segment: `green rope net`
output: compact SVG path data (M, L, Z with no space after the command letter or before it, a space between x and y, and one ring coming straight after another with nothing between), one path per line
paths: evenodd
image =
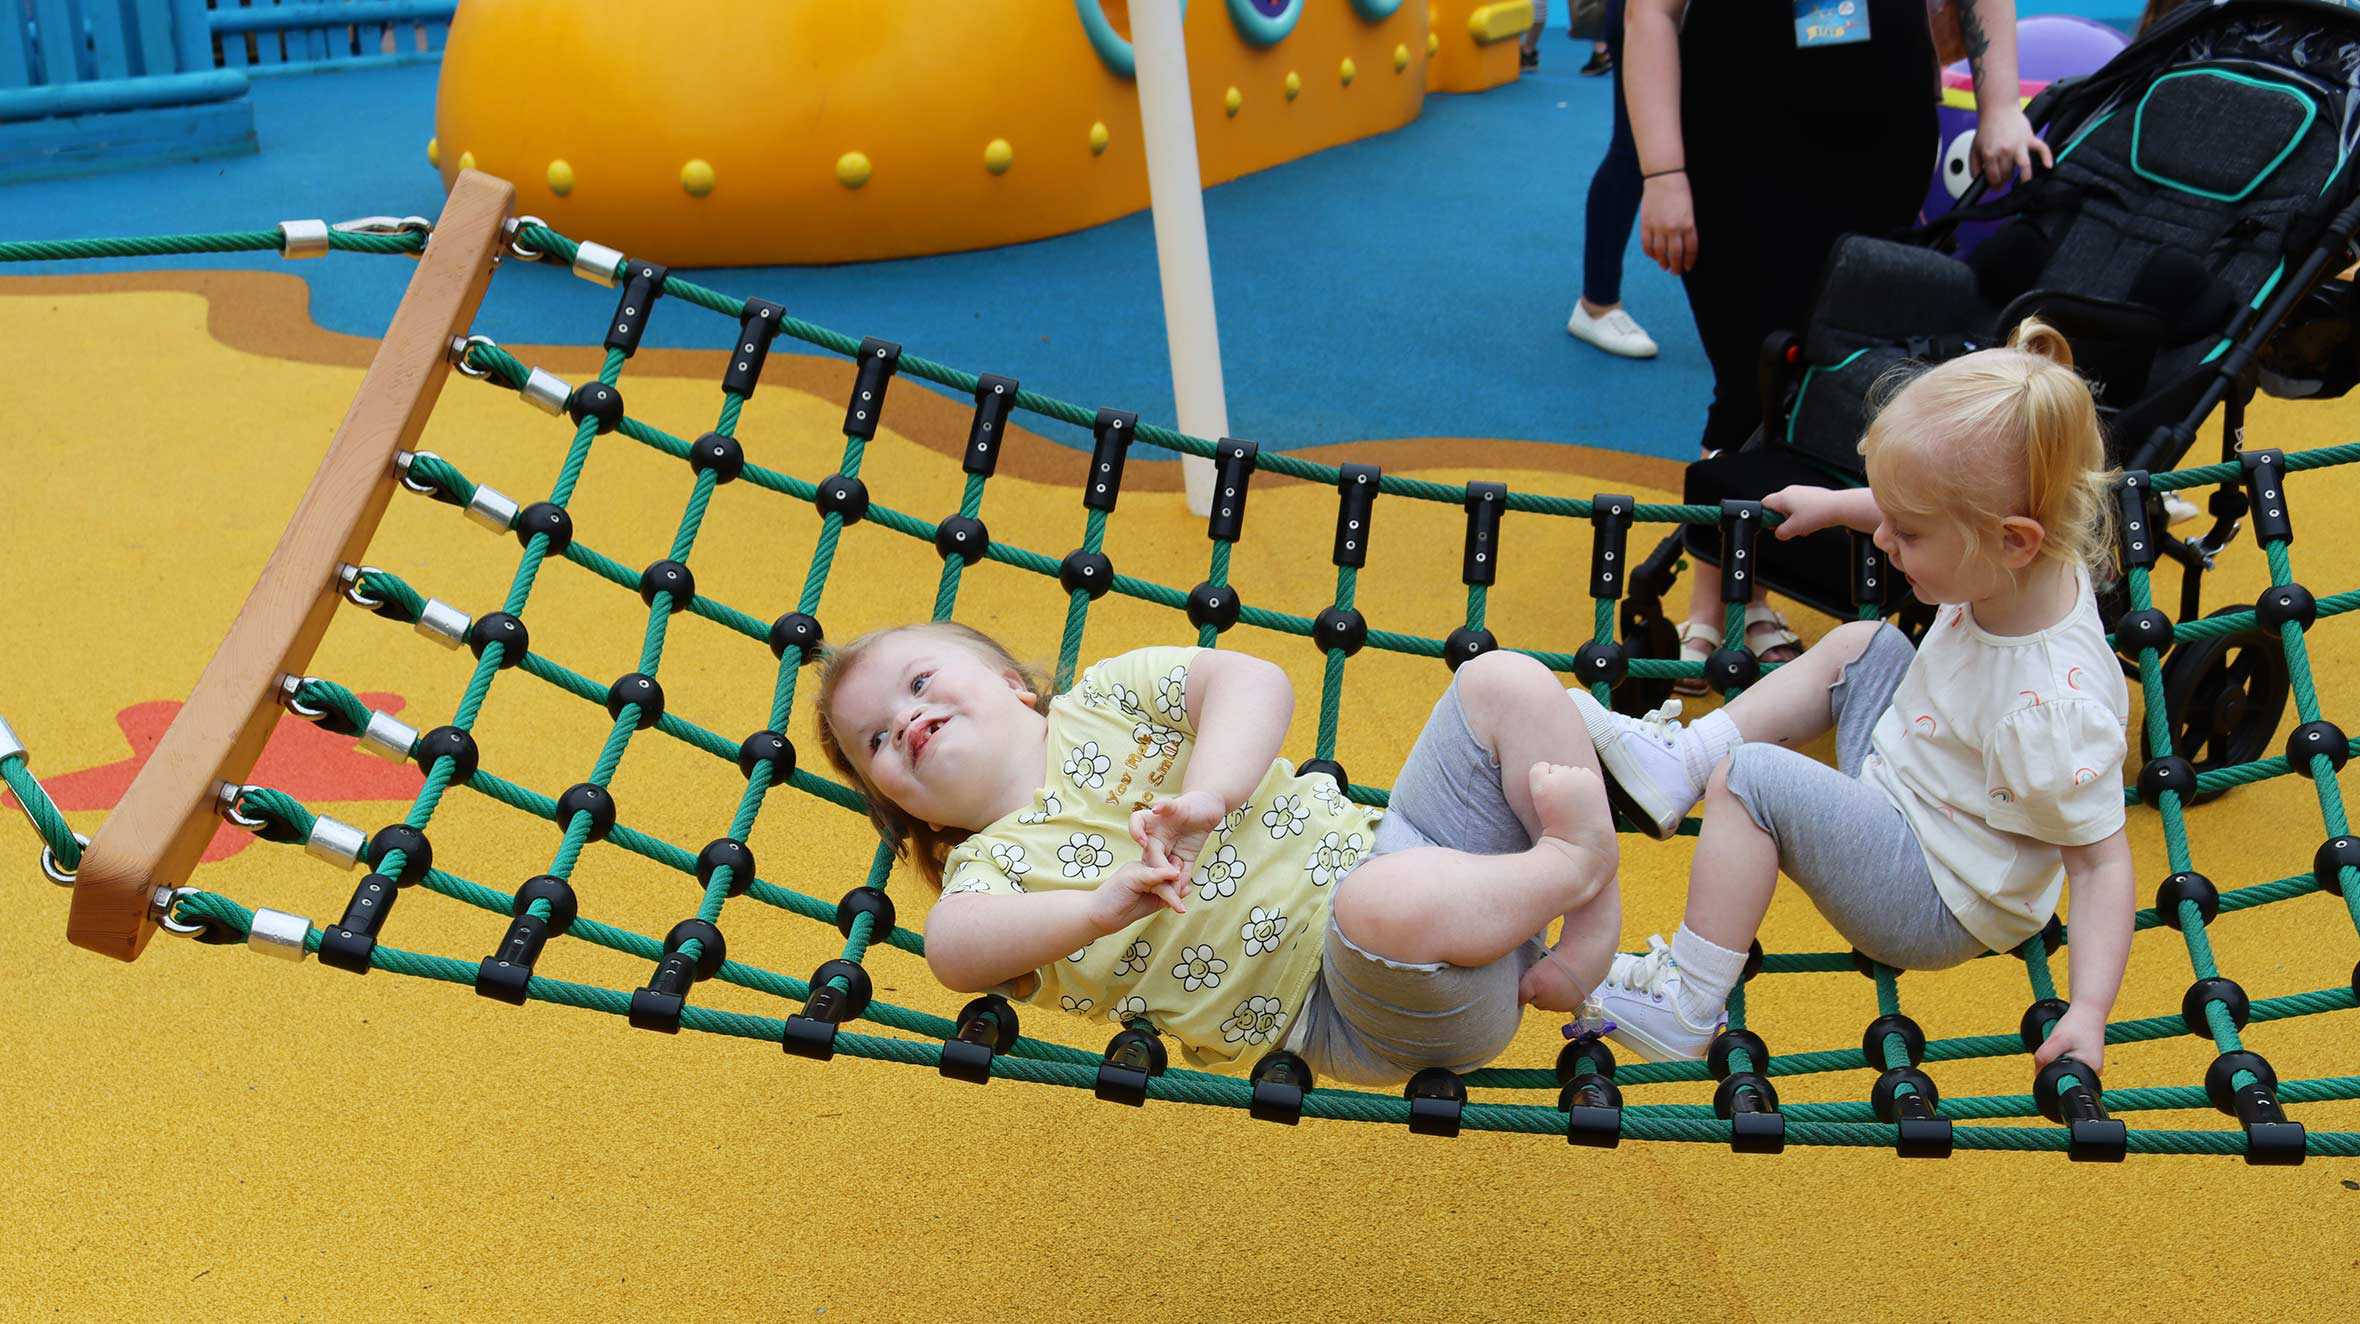
M783 738L846 524L864 521L937 546L943 561L932 617L951 617L967 565L988 559L1058 581L1068 607L1055 670L1060 691L1072 682L1092 604L1109 592L1187 614L1203 646L1237 625L1313 639L1325 654L1315 757L1361 803L1384 805L1385 789L1349 782L1334 761L1348 659L1363 647L1457 662L1497 646L1484 624L1502 512L1592 523L1591 632L1568 650L1522 649L1606 699L1613 683L1699 676L1708 666L1654 655L1614 634L1631 524L1774 524L1760 508L1648 504L1609 494L1586 500L1430 482L1196 438L979 377L668 276L655 294L735 319L766 352L774 332L859 362L839 468L816 483L744 460L732 437L755 377L733 373L711 431L692 442L623 412L617 385L638 336L608 349L596 379L566 395L573 436L546 499L522 509L431 452L404 456L402 485L519 539L523 548L497 616L465 617L384 568L349 567L345 594L354 605L473 646L475 669L449 723L422 737L329 678L291 678L281 697L290 713L430 766L398 836L386 836L344 922L324 928L284 915L323 963L445 980L514 1002L532 999L623 1015L639 1026L763 1039L810 1058L843 1054L927 1066L966 1080L1004 1078L1096 1090L1102 1097L1228 1106L1284 1122L1309 1117L1546 1134L1606 1146L1628 1137L1776 1149L1788 1144L1895 1148L1909 1156L1973 1149L2057 1150L2101 1160L2129 1153L2237 1154L2255 1162L2299 1162L2306 1154L2360 1155L2360 1132L2314 1131L2284 1117L2284 1105L2360 1098L2360 1075L2281 1081L2240 1035L2254 1024L2354 1008L2352 986L2253 1000L2219 975L2205 929L2217 916L2329 889L2360 928L2360 870L2335 775L2343 750L2155 776L2173 757L2160 650L2174 643L2261 637L2253 609L2177 623L2133 651L2145 697L2151 772L2127 798L2160 812L2174 880L2136 926L2177 928L2196 978L2184 1014L2111 1023L2109 1044L2198 1035L2220 1052L2204 1085L2109 1089L2068 1059L2024 1094L1942 1098L1925 1065L2028 1054L2061 1012L2048 962L2070 937L2058 923L2018 951L2034 1001L2017 1032L1929 1040L1901 1010L1898 973L1847 953L1766 954L1751 977L1860 970L1872 978L1879 1013L1858 1047L1775 1055L1747 1026L1742 985L1712 1062L1616 1064L1602 1043L1575 1040L1552 1068L1489 1068L1405 1096L1324 1087L1268 1072L1246 1081L1170 1067L1135 1043L1099 1055L1017 1034L1012 1008L980 998L956 1022L874 999L863 961L876 945L923 955L922 936L895 923L885 887L894 857L880 844L863 881L833 903L743 872L722 845L745 841L771 792L784 786L860 814L861 793L796 763ZM821 529L794 609L772 621L621 563L575 535L566 512L598 437L611 431L693 467L695 482L665 559L686 571L717 485L737 480L817 508ZM1189 591L1116 572L1102 552L1124 448L1133 441L1214 460L1239 517L1215 507L1207 577ZM1469 526L1465 623L1445 639L1366 627L1353 601L1378 496L1465 507ZM1078 547L1063 560L987 537L979 518L1010 408L1091 431L1094 460L1112 458L1115 481L1090 500ZM1337 580L1332 602L1311 618L1240 603L1228 580L1246 483L1262 471L1338 488ZM2183 814L2188 798L2291 773L2311 780L2329 841L2314 872L2220 892L2196 877ZM870 501L858 475L891 377L900 372L977 398L977 430L958 511L938 522ZM582 781L554 797L477 766L470 732L501 671L513 670L606 709L612 725ZM606 790L640 732L652 731L739 766L745 782L723 839L699 855L616 821ZM778 659L766 726L741 740L665 711L660 679L671 615L685 611L771 647ZM648 600L635 673L607 686L516 640L543 567L553 556ZM544 874L518 897L411 854L451 788L460 786L563 828ZM700 880L700 904L662 941L574 914L568 878L596 839ZM470 962L378 942L397 879L499 915L512 926L494 955ZM837 926L842 953L801 980L725 956L719 924L736 898ZM360 835L275 788L245 786L223 808L234 823L351 865ZM0 245L0 262L281 249L284 230ZM532 974L532 956L556 933L656 964L647 986L627 992ZM52 877L69 882L83 845L30 773L24 751L0 726L0 776L32 818ZM2292 472L2360 461L2360 444L2286 454L2273 467L2234 462L2133 478L2157 492L2243 482L2253 491ZM259 942L257 912L213 891L183 887L170 905L174 926L211 943ZM532 368L476 336L456 362L466 375L553 405ZM1776 1077L1875 1071L1871 1101L1778 1105ZM2306 650L2308 620L2276 626L2302 722L2323 725ZM781 1000L786 1016L754 1016L697 1005L692 986L709 977ZM2237 1118L2236 1130L2129 1128L2108 1115L2208 1107ZM330 233L335 250L417 254L429 238L416 228ZM1623 1103L1623 1089L1722 1078L1716 1104ZM513 230L516 255L573 264L578 244L529 220ZM1714 678L1726 693L1756 673L1734 603L1726 641L1739 673ZM2294 584L2284 534L2264 541L2274 586ZM2149 570L2134 563L2127 582L2134 612L2150 608ZM1469 1100L1466 1088L1543 1093L1536 1104ZM2358 590L2317 601L2319 620L2360 608Z

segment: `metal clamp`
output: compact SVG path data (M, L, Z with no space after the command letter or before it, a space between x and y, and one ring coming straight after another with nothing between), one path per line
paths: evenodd
M374 215L335 223L333 229L350 233L393 235L416 233L426 237L429 243L434 229L433 221L426 217L414 215L399 217L387 215ZM418 252L410 255L414 257L422 256L425 246L423 242Z
M60 886L73 887L78 873L58 863L51 847L45 844L42 849L40 863L43 874L51 881ZM73 836L78 845L87 850L90 844L90 838L76 831Z
M317 678L309 676L298 677L290 673L281 674L278 685L278 703L286 711L307 721L318 721L327 715L326 710L309 705L300 697L303 686L313 682Z
M600 286L613 287L616 283L616 272L626 260L624 253L609 246L585 240L578 245L572 264L573 275Z
M510 252L519 258L528 261L541 261L547 254L522 242L518 237L523 227L528 225L547 228L546 222L537 216L526 215L509 218L503 225L502 233Z
M182 935L195 935L206 931L204 925L188 923L178 920L173 911L183 897L199 894L203 890L192 886L182 886L173 888L158 887L154 893L151 910L157 924L169 932Z
M497 348L497 344L490 337L481 335L470 335L465 337L453 336L447 355L455 370L463 376L478 380L489 379L492 375L489 370L473 366L468 361L468 352L478 346Z
M361 587L362 576L374 573L383 573L377 567L364 565L358 566L347 564L340 568L339 577L343 587L342 592L347 601L362 608L373 611L386 605L385 600L370 593Z
M395 459L396 472L401 485L411 492L432 498L442 497L441 488L421 481L412 476L412 468L419 459L441 459L437 453L425 450L399 452Z
M330 251L330 226L322 219L282 220L277 227L282 237L282 257L291 260L325 257Z
M233 825L250 832L258 832L270 826L268 820L246 813L240 806L242 798L246 793L259 789L255 786L224 781L217 785L215 796L215 812Z

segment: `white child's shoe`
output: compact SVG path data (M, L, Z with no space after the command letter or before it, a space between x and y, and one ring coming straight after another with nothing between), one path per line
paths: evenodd
M1569 334L1608 353L1627 358L1641 359L1656 357L1659 347L1629 313L1620 306L1595 317L1578 300L1565 327Z
M1567 690L1591 736L1605 774L1605 784L1611 804L1659 841L1674 836L1686 815L1703 795L1703 787L1690 775L1683 742L1691 737L1677 719L1682 705L1674 698L1641 719L1616 712L1597 702L1586 689L1577 687Z
M1606 979L1592 996L1598 1015L1611 1024L1604 1035L1648 1061L1696 1060L1705 1057L1709 1045L1725 1023L1725 1017L1706 1027L1691 1025L1678 1009L1679 969L1670 949L1659 935L1651 935L1647 954L1618 954Z

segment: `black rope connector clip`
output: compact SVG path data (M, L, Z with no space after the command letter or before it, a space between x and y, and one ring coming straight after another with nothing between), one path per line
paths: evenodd
M657 263L634 259L628 261L626 275L614 318L604 339L605 349L621 351L627 358L638 349L654 304L662 295L669 268Z
M1160 1040L1153 1032L1138 1028L1125 1028L1111 1039L1097 1072L1094 1093L1101 1100L1121 1103L1136 1107L1144 1105L1149 1080L1162 1074L1168 1066L1168 1055Z
M2291 521L2284 490L2286 472L2284 451L2274 449L2244 452L2239 458L2244 471L2244 486L2251 508L2256 541L2264 546L2273 542L2292 543Z
M1726 604L1743 604L1751 601L1758 558L1759 539L1763 529L1765 507L1758 501L1724 500L1721 504L1720 528L1723 554L1721 599Z
M961 468L967 473L988 478L994 474L1020 387L1017 379L989 373L979 376L974 394L975 406Z
M2288 1119L2278 1098L2278 1080L2269 1062L2258 1054L2241 1050L2220 1054L2207 1069L2204 1083L2208 1098L2219 1111L2237 1118L2246 1132L2246 1162L2253 1166L2291 1166L2301 1164L2306 1156L2307 1129L2300 1123ZM2233 1080L2240 1071L2251 1073L2254 1079L2240 1087Z
M1872 1091L1871 1106L1879 1120L1897 1126L1896 1152L1900 1157L1949 1158L1953 1149L1953 1127L1950 1119L1938 1116L1939 1092L1931 1078L1916 1066L1892 1068L1881 1073Z
M1462 1077L1446 1068L1429 1067L1414 1074L1404 1087L1404 1095L1410 1106L1408 1118L1409 1129L1415 1134L1452 1138L1460 1133L1463 1110L1468 1098L1468 1092Z
M860 963L834 958L819 965L809 980L810 992L801 1014L787 1017L780 1036L784 1052L821 1061L832 1059L838 1026L865 1014L874 990L869 974ZM839 989L833 983L840 979L846 987Z
M773 340L783 328L786 312L783 305L755 297L744 302L738 335L723 382L723 390L744 397L750 397L754 394Z
M2117 530L2122 565L2125 571L2135 568L2153 566L2158 558L2156 510L2156 496L2149 473L2143 470L2128 470L2123 473L2117 492L2119 507Z
M1137 433L1138 417L1137 413L1101 408L1093 424L1093 451L1084 488L1084 506L1089 509L1110 512L1116 509L1128 447Z
M1761 1037L1746 1029L1727 1029L1715 1037L1707 1048L1708 1071L1720 1081L1712 1105L1716 1116L1732 1122L1731 1145L1733 1153L1782 1153L1785 1145L1785 1119L1778 1107L1778 1094L1765 1075L1771 1058ZM1746 1069L1738 1070L1738 1055L1744 1055Z
M1212 540L1234 542L1242 537L1249 483L1258 463L1258 443L1223 437L1216 444L1214 485L1208 517L1208 535Z
M720 930L709 922L692 918L676 924L665 937L662 955L648 985L633 991L628 1016L631 1026L667 1033L678 1033L688 991L693 984L711 978L726 961L726 947ZM682 949L691 938L697 940L701 950L693 959Z
M1253 1118L1288 1125L1299 1125L1304 1098L1315 1087L1314 1076L1307 1062L1299 1056L1281 1049L1270 1052L1258 1061L1251 1073L1252 1091L1249 1110Z
M1359 463L1345 463L1338 468L1339 503L1332 560L1337 567L1364 567L1373 523L1373 505L1381 490L1381 470L1379 466Z
M2102 1102L2103 1087L2097 1072L2068 1055L2046 1064L2035 1076L2032 1093L2037 1107L2046 1119L2069 1127L2068 1156L2074 1162L2122 1162L2127 1152L2127 1127L2107 1114Z
M1471 481L1466 484L1466 529L1463 548L1462 582L1470 586L1495 584L1500 554L1502 520L1507 507L1508 488L1503 482Z
M855 383L845 418L844 431L847 436L871 440L875 436L888 385L898 367L901 348L900 344L876 338L863 339L856 356L857 370Z
M1011 1050L1019 1037L1019 1016L1004 997L988 993L967 1003L958 1014L954 1036L944 1044L938 1068L942 1076L978 1084L989 1083L992 1059Z
M479 963L474 986L479 995L514 1005L524 1005L535 962L549 938L567 933L578 914L578 902L569 882L553 875L540 875L528 880L515 895L512 906L513 922L493 952ZM552 914L545 920L529 911L536 900L546 902Z
M373 953L384 922L398 894L400 885L392 878L373 872L364 877L356 888L340 921L324 929L318 952L321 964L359 974L366 974L371 967Z
M1631 495L1602 493L1592 497L1593 542L1589 593L1593 599L1616 600L1622 597L1628 576L1628 538L1635 511L1635 499Z
M1573 1036L1558 1054L1553 1071L1560 1086L1557 1107L1567 1114L1567 1143L1604 1148L1618 1147L1621 1136L1623 1098L1612 1078L1617 1065L1610 1051L1594 1032Z
M1875 607L1881 611L1891 596L1891 570L1884 553L1877 547L1871 534L1853 530L1849 534L1853 554L1852 603L1857 608Z

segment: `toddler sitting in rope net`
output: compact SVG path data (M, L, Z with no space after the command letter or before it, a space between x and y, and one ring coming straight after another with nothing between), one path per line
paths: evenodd
M1369 1085L1397 1084L1427 1070L1464 1074L1493 1060L1511 1043L1526 1001L1570 1011L1605 972L1619 930L1618 847L1586 727L1547 667L1521 654L1494 652L1464 664L1434 709L1382 811L1349 801L1326 772L1300 773L1278 754L1295 698L1281 668L1239 652L1177 647L1141 648L1092 665L1076 687L1057 697L995 641L961 624L934 622L876 631L824 656L818 705L827 757L865 792L878 829L940 894L925 922L927 964L948 988L969 993L998 988L1072 1012L1147 1023L1175 1040L1192 1066L1241 1072L1275 1048L1296 1056L1263 1069ZM1544 932L1561 915L1565 926L1553 951Z

